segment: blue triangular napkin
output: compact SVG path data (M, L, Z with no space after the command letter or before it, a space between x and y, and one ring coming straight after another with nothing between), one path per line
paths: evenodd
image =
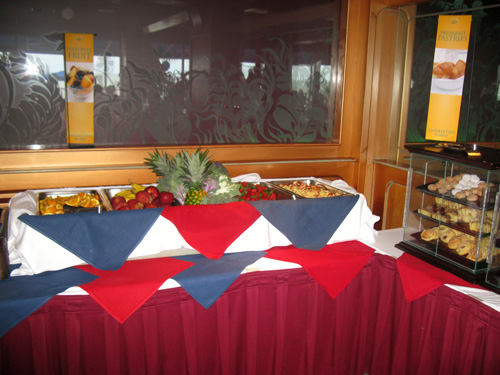
M284 235L286 236L295 247L310 250L319 250L326 245L343 221L350 212L359 199L359 195L353 195L349 196L345 196L325 198L267 201L248 201L254 207L274 226Z
M220 259L210 259L200 254L176 257L176 258L196 264L171 278L175 280L198 302L207 309L219 298L241 273L247 266L253 263L265 255L265 252L257 251L225 254Z
M13 271L21 266L21 263L17 263L15 264L10 264L9 267L9 276L12 272Z
M10 277L0 281L0 338L11 329L48 301L55 295L62 292L70 287L82 285L97 279L99 277L75 268L69 268L57 271L48 271L40 274L29 276L22 276Z
M120 211L112 211L100 213L93 212L38 216L25 214L21 215L19 219L96 268L103 270L116 270L121 267L138 244L162 212L163 208L152 208L148 209Z

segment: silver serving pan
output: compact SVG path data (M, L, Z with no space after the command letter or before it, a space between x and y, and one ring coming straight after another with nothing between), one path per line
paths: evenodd
M0 233L0 281L9 277L9 260L7 244L8 232L8 208L3 208L1 211L0 224L1 222Z
M279 185L286 184L284 185L291 184L296 181L299 181L307 185L312 186L316 186L335 195L332 196L342 196L353 195L353 194L345 191L325 184L319 181L312 179L279 179L277 180L266 181L276 189L281 189L279 190L285 191L297 197L302 198L312 198L289 190L285 187Z
M292 199L294 200L298 199L302 199L302 197L297 195L292 192L288 190L283 189L273 184L266 181L261 181L257 182L248 182L254 185L260 185L264 186L268 189L276 194L276 200L288 200Z
M109 187L102 189L103 193L108 200L110 202L113 197L118 193L123 191L132 189L132 185L121 185L119 186L115 186ZM157 186L157 184L142 184L142 186L146 187L153 186Z
M117 194L123 191L132 189L132 185L120 185L122 186L118 186L108 187L103 189L103 194L109 203L110 209L111 210L113 210L111 203L112 198ZM142 186L146 187L146 188L150 186L157 186L157 184L142 184ZM176 205L175 202L177 202L175 199L173 205Z
M57 196L62 197L67 197L75 195L82 192L88 194L92 194L98 196L100 201L101 205L97 207L88 208L82 207L76 207L65 205L63 208L64 213L85 212L93 212L112 211L111 206L108 200L104 194L99 190L55 190L53 191L47 191L38 193L37 202L37 215L41 215L40 208L40 202L44 199L49 197L56 198Z

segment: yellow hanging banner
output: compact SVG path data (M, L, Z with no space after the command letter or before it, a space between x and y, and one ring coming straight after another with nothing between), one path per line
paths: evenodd
M456 142L458 130L460 112L470 35L471 21L471 16L453 16L444 15L439 16L434 59L431 90L428 113L426 133L426 139L442 142Z
M79 34L65 33L65 62L66 84L66 100L67 106L66 110L67 128L67 141L70 146L88 146L94 144L94 86L93 61L94 57L93 42L93 34Z

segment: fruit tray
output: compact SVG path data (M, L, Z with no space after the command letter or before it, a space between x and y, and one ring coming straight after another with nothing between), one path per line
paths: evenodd
M38 193L37 202L37 215L74 213L77 212L95 212L110 211L111 207L108 200L100 190L56 190Z
M130 185L125 185L121 186L117 186L108 188L106 188L102 190L107 200L111 201L112 198L117 194L125 190L128 190L132 188L132 186ZM150 185L144 184L143 186L147 187L148 186L153 186L155 185Z
M296 196L291 192L287 190L278 188L278 187L265 181L262 181L253 183L249 182L240 182L240 188L241 200L245 201L266 200L283 200L298 199L302 199L302 197Z
M128 195L134 190L134 185L124 185L122 186L116 186L105 188L103 189L103 193L108 202L112 210L117 209L125 204L120 203L117 206L113 199L123 193L128 193L122 196L127 200L122 202L129 202L129 205L132 209L143 208L164 207L165 205L172 206L180 205L180 203L169 193L172 198L167 202L163 202L163 192L159 192L156 188L156 193L152 195L147 194L139 198L139 194L143 193L139 190L135 191L132 196ZM144 191L151 193L148 189L157 186L157 184L147 184L141 185L135 184L136 188L138 186L142 187ZM133 203L131 207L130 205L131 200L138 202L140 205L136 206ZM150 200L156 198L155 202Z
M331 197L353 195L340 189L329 186L313 179L301 179L291 180L288 179L284 180L278 180L266 181L275 189L291 193L293 197L304 198L314 198Z

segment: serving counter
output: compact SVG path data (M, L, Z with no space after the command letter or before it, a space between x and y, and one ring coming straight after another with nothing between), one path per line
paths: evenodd
M408 256L393 247L402 238L402 231L371 231L375 219L364 206L357 214L352 211L365 198L360 194L350 210L332 225L336 227L322 245L311 242L311 238L282 233L273 225L275 213L284 208L280 204L268 212L252 205L259 213L253 223L265 219L269 224L247 238L246 247L231 245L246 234L245 230L227 245L235 251L216 256L205 247L189 246L190 253L161 254L156 252L131 259L132 250L117 270L113 262L106 271L101 264L81 263L64 268L10 277L9 282L76 270L90 279L58 292L30 313L0 338L0 373L5 374L140 374L364 374L496 374L500 364L495 345L500 338L500 303L498 296ZM352 213L359 222L355 231L341 231ZM315 201L328 206L329 200L307 200L302 215L314 209ZM180 228L180 238L187 246L197 242ZM263 237L267 239L256 241L254 250L247 246L253 237ZM339 211L329 206L330 216L340 215ZM178 224L178 219L170 215L168 222ZM355 238L349 238L346 233L357 233ZM320 218L328 222L323 212ZM318 224L314 221L304 226Z

